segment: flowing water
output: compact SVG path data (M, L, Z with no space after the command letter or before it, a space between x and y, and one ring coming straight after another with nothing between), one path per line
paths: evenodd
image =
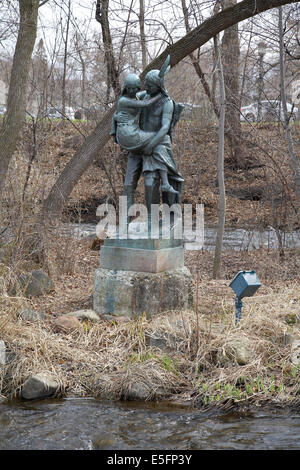
M180 450L231 450L296 450L300 449L300 411L295 412L279 410L258 410L240 413L220 411L204 411L182 407L176 407L165 404L122 402L117 403L102 401L91 398L68 398L61 400L49 400L4 404L0 404L0 450Z
M238 251L260 249L258 248L277 249L279 245L277 233L271 226L268 230L261 231L257 230L235 229L227 229L224 231L223 244L223 250L233 250ZM96 224L75 224L68 223L61 226L61 233L65 235L80 239L89 238L91 239L96 238ZM186 241L185 245L186 249L195 250L203 248L205 250L214 250L216 237L216 229L204 227L204 243L193 240L193 236ZM283 248L300 248L300 231L288 232L281 231L280 234L282 241Z

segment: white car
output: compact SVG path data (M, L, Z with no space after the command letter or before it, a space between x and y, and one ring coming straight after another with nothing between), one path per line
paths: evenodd
M6 111L6 106L2 105L0 105L0 115L4 115Z
M284 120L284 116L281 102L276 100L270 100L261 102L260 119L259 119L259 115L258 102L253 103L248 106L240 108L240 120L243 121L254 122L259 120L261 121L271 121ZM297 120L298 108L287 102L287 109L289 114L292 114L291 117L292 120Z
M54 118L61 118L63 117L61 108L57 108L51 107L47 109L46 115L47 117ZM66 117L70 119L74 119L74 112L73 108L67 107L65 109L65 113Z
M70 119L74 119L75 111L74 109L70 107L66 107L65 110L66 116Z

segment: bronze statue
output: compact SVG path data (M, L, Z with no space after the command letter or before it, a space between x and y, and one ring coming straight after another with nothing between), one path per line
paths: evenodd
M149 218L151 213L151 204L160 203L160 192L159 185L161 177L162 202L170 205L181 202L181 191L183 179L178 171L174 160L171 143L172 139L172 131L180 116L183 106L175 102L169 97L164 85L164 77L169 69L169 55L160 70L152 70L145 75L145 91L140 91L141 83L138 77L132 74L126 77L118 104L117 111L113 117L111 134L115 136L116 142L129 151L128 161L124 185L124 194L128 199L128 208L134 203L134 194L139 178L143 173L145 188L145 197Z
M142 153L144 149L150 142L156 133L142 130L139 126L139 121L141 109L149 106L160 100L160 93L150 99L139 100L136 96L141 89L141 82L138 76L134 74L129 74L126 78L123 85L121 95L118 101L117 110L113 117L111 135L115 135L115 140L123 149L137 153ZM178 194L168 182L167 170L166 166L162 163L158 169L162 182L161 190Z

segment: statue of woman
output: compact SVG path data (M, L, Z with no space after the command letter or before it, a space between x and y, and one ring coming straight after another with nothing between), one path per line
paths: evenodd
M156 102L161 98L161 94L158 94L154 97L150 99L139 100L136 95L141 89L141 82L138 76L134 74L129 74L126 78L123 85L120 97L117 104L117 110L112 119L112 128L110 134L114 136L117 143L125 150L136 153L142 153L143 149L152 139L156 133L142 130L139 125L140 114L142 109L150 106ZM179 193L169 184L168 177L168 172L167 167L164 169L160 167L159 172L162 182L161 190L164 192Z

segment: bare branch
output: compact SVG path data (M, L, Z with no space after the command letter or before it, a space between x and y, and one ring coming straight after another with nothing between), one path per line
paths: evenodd
M39 5L39 8L46 4L46 2L47 4L49 0L42 0Z

